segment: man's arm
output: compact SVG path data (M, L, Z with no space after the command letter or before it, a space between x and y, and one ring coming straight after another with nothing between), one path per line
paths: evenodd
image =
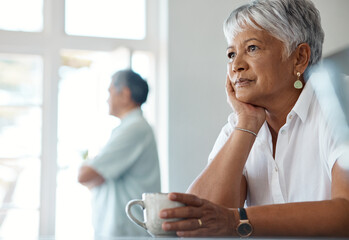
M84 165L82 165L79 171L78 178L79 183L91 189L104 183L105 181L105 179L96 171L91 167Z

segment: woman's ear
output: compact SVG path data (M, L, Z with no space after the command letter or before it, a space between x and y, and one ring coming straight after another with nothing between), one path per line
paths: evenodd
M309 63L311 52L310 46L306 43L302 43L298 45L295 52L296 53L295 60L295 65L294 70L295 68L295 75L297 71L298 72L304 73Z

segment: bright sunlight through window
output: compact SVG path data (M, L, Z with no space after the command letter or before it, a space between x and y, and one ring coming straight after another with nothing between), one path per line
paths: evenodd
M67 34L72 35L89 36L98 37L115 38L134 39L139 40L145 38L145 28L146 24L145 17L145 0L66 0L65 9L66 14L65 17L65 30Z
M43 31L43 0L0 0L0 29L4 30L15 31L38 32Z

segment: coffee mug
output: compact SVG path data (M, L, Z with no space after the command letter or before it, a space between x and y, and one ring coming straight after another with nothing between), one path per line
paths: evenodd
M162 223L166 221L177 221L181 219L161 219L159 216L160 211L163 209L174 208L184 206L184 204L178 202L172 201L168 199L168 193L142 193L142 200L137 199L129 201L127 205L125 210L127 215L131 221L147 230L149 234L156 237L167 236L176 236L176 231L164 231L162 228ZM131 208L135 205L140 205L143 209L144 218L144 222L140 221L132 215Z

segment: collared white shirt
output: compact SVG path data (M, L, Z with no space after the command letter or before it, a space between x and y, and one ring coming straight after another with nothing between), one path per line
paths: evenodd
M348 141L347 143L348 130L347 125L341 128L341 134L338 133L338 126L329 123L328 118L324 110L320 105L316 94L313 85L316 86L316 79L307 83L294 107L288 115L285 125L280 128L275 151L275 160L273 157L273 151L272 138L267 123L265 122L258 133L257 137L248 157L243 174L246 178L248 186L246 206L250 206L293 202L327 200L331 198L331 171L334 164L338 158L348 158ZM228 119L228 123L223 128L209 156L210 163L225 143L234 130L235 122L235 115L231 114Z

